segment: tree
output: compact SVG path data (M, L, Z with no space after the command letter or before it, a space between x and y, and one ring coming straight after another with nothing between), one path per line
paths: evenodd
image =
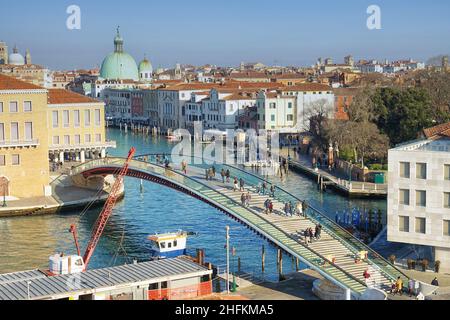
M428 94L430 98L431 102L433 119L436 125L444 123L450 121L450 73L446 72L434 72L426 70L417 74L415 79L418 87L424 89Z
M372 97L374 104L374 111L378 118L375 122L380 130L389 137L391 144L394 145L407 141L417 139L420 132L425 128L432 126L435 122L429 96L425 90L420 88L409 88L405 89L393 88L379 88Z
M367 121L375 123L378 119L378 115L375 109L375 104L373 100L373 97L376 91L370 87L365 87L360 89L358 93L354 97L352 102L348 109L348 114L350 121L359 122L363 122Z
M357 163L360 159L363 167L368 160L382 159L386 159L389 146L389 138L385 135L380 133L379 129L374 123L367 121L358 122L352 121L329 121L326 128L328 141L331 141L339 145L341 149L353 150L354 162Z
M326 151L328 146L327 133L327 124L328 120L331 116L333 109L330 105L326 99L321 99L311 103L306 106L305 114L305 118L310 121L304 124L308 127L305 128L310 134L316 146Z

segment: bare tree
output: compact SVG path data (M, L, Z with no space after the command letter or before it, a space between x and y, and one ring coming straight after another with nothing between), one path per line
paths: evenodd
M327 123L330 118L332 118L333 112L333 106L325 99L321 99L316 101L312 102L305 107L304 114L304 130L310 133L316 146L325 150L326 150L328 144L327 135Z
M358 122L375 122L379 119L375 110L375 105L372 99L376 89L372 87L365 87L361 88L354 98L348 110L348 114L351 121Z

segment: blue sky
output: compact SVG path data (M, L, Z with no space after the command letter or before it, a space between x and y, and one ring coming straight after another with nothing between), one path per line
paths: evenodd
M412 58L423 60L435 55L450 53L450 2L446 0L325 0L319 1L287 0L229 0L225 1L209 0L129 0L125 1L87 0L24 0L8 2L8 15L2 14L0 21L0 40L6 41L11 49L16 43L22 53L29 47L33 57L33 62L57 69L85 68L100 65L104 56L113 50L113 42L116 26L120 24L126 50L139 62L146 52L155 66L173 66L176 62L196 64L238 65L242 61L260 61L267 64L296 65L310 65L319 57L332 57L339 63L346 54L353 54L357 58ZM83 29L70 31L66 27L66 8L73 3L81 7ZM367 30L367 7L372 4L380 5L382 12L382 30Z

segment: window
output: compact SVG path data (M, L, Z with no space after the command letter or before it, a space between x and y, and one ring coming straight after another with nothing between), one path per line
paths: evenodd
M427 203L426 196L426 191L416 191L416 206L419 207L426 207Z
M52 111L52 120L53 128L57 128L59 124L58 119L58 111Z
M177 247L177 240L174 240L173 245L175 247Z
M30 101L25 101L24 104L24 112L31 112L32 110L32 102Z
M276 121L276 116L275 115L271 115L271 121L274 122Z
M90 143L91 141L91 135L90 134L86 134L85 137L85 143Z
M444 220L443 223L443 235L446 236L450 236L450 220Z
M15 166L20 165L20 156L17 154L13 154L12 157L12 165Z
M401 162L400 165L400 177L403 178L410 178L410 163L406 162Z
M417 163L416 166L416 178L418 179L422 179L426 180L427 178L427 164L425 163Z
M33 126L32 122L25 122L25 140L28 141L32 141L33 139Z
M270 103L269 108L272 109L276 109L276 103Z
M5 141L4 126L4 124L2 123L0 123L0 141L3 141L1 142Z
M75 264L77 266L83 266L83 260L82 259L78 259Z
M0 102L0 113L3 113L3 102Z
M293 121L293 115L287 115L287 121Z
M90 126L91 119L90 118L90 110L85 110L84 114L85 120L85 126L88 127Z
M19 139L19 126L17 122L13 122L12 124L11 122L11 141L18 141Z
M59 136L53 136L52 142L53 140L53 145L59 145L60 144L59 141Z
M6 164L5 156L4 155L0 155L0 166L5 166Z
M450 165L444 165L444 179L446 180L450 180Z
M449 192L445 192L444 195L444 208L450 209L450 194Z
M66 146L70 145L70 137L69 135L65 135L64 138L64 143Z
M291 109L292 109L292 102L289 102L288 104L288 108Z
M75 135L75 144L77 145L81 144L81 136L79 135Z
M18 103L16 102L10 102L10 112L13 113L17 113L18 111Z
M415 232L418 233L422 234L426 234L426 219L424 218L416 218L415 221Z
M407 216L400 216L399 219L399 231L402 232L409 232L409 217Z
M96 109L95 112L95 124L96 126L100 126L101 124L101 114L100 109Z
M410 204L410 191L408 190L400 190L399 198L399 202L401 205L405 205L409 206Z
M165 242L161 242L160 244L160 248L163 249L167 248L166 247L166 246Z
M68 128L69 126L69 112L68 110L64 110L63 113L63 126L64 128Z
M101 134L96 134L95 137L95 142L101 142Z
M75 110L73 113L74 119L74 126L76 127L80 127L80 112L79 110Z
M172 243L170 241L168 244L168 248L172 248Z

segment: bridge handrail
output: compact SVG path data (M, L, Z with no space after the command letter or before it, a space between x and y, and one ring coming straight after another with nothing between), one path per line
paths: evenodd
M241 207L243 206L233 199L223 194L203 183L199 181L181 173L171 169L166 168L161 165L149 162L138 160L133 160L136 162L146 164L150 164L159 168L165 171L169 171L202 187L214 192L218 194L222 197L233 203ZM332 266L339 271L343 273L350 279L366 287L366 284L362 281L349 273L337 265L331 262L326 258L319 253L313 250L299 241L295 242L300 245L316 256L320 259L328 262ZM343 286L348 287L348 284L343 283L325 269L317 266L314 261L310 261L306 258L303 259L309 262L309 264L313 265L318 268L323 272L327 274L336 281L341 283ZM74 172L80 172L84 171L89 170L89 168L85 169L79 171L78 169L84 166L85 168L88 164L99 163L104 163L106 159L96 159L79 166L73 168ZM291 235L287 234L286 232L275 225L269 224L278 231L283 234L287 237L295 241ZM259 219L269 223L271 222L261 216L257 215ZM108 158L111 159L125 161L125 158L115 157L113 158ZM164 176L165 179L174 180L170 177ZM286 247L292 247L289 245L285 244ZM190 186L183 185L183 187L188 187ZM295 252L295 248L291 250ZM114 165L112 164L106 164L109 165Z
M341 243L346 243L345 241L358 251L366 251L372 255L373 255L369 260L377 267L394 280L400 275L407 279L410 279L406 274L393 265L386 259L364 243L359 239L353 236L348 230L337 224L330 218L315 207L308 204L309 208L321 217L328 221L328 227L334 227L330 231L337 237L341 239ZM273 183L243 169L224 163L219 165L221 165L238 171L257 179L261 182L265 182L273 185ZM277 186L275 186L277 190L288 195L297 201L302 201L302 200L285 190ZM166 155L170 156L170 154L160 153L156 153L152 154L148 154L136 156L136 158L139 158L151 156ZM185 157L201 159L200 158L190 155ZM313 217L311 217L313 221L321 223ZM398 275L389 274L394 271ZM379 260L381 262L374 262L375 259ZM383 270L385 269L392 269L393 271ZM381 266L376 265L381 263Z

